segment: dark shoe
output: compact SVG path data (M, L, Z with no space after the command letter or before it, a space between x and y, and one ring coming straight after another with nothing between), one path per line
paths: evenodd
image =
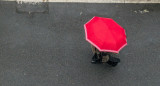
M108 61L107 63L112 66L114 67L117 66L118 62L114 62Z
M119 58L114 58L116 57L109 56L109 60L107 62L108 64L114 67L118 65L117 64L121 61L120 60Z
M97 54L93 54L95 55L92 57L91 63L93 64L100 63L101 62L99 58L98 60Z

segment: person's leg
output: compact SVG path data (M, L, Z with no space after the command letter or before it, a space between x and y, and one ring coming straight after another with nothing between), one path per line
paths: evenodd
M117 54L111 53L109 55L109 60L107 62L108 64L114 67L120 62L120 59L115 57L116 55L117 57Z
M93 54L97 53L96 52L95 48L92 44L91 47Z
M99 53L97 49L92 45L91 44L91 48L94 55L92 58L91 63L100 63L100 60L98 55Z
M102 63L106 63L109 59L109 55L103 55L102 58Z

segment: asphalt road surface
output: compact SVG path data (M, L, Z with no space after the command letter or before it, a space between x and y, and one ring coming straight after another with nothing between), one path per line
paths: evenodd
M46 12L36 12L30 13L17 11L17 6L15 2L0 2L0 86L159 86L160 84L160 4L99 4L71 3L48 3L46 10ZM128 44L125 48L120 51L119 58L121 59L121 63L116 67L111 67L106 64L91 64L90 62L92 55L90 45L85 39L84 29L83 25L94 16L107 17L112 18L122 26L126 31Z

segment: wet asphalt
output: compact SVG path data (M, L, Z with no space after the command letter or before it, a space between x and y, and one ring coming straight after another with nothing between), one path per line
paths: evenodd
M16 2L0 2L0 86L159 86L160 82L160 4L100 4L92 3L88 4L84 3L49 3L46 5L45 12L37 12L29 13L16 11L18 10ZM106 64L91 64L90 62L92 55L90 45L85 39L84 29L83 26L91 17L96 16L112 18L123 27L126 31L128 44L125 48L120 51L119 57L122 61L116 67L112 67Z

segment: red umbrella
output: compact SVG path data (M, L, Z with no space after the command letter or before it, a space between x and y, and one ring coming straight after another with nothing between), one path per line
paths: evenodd
M120 50L127 45L127 41L126 37L125 30L112 19L111 18L107 18L99 17L96 16L94 17L88 22L84 25L85 31L86 40L98 49L99 51L104 52L108 52L119 53Z

